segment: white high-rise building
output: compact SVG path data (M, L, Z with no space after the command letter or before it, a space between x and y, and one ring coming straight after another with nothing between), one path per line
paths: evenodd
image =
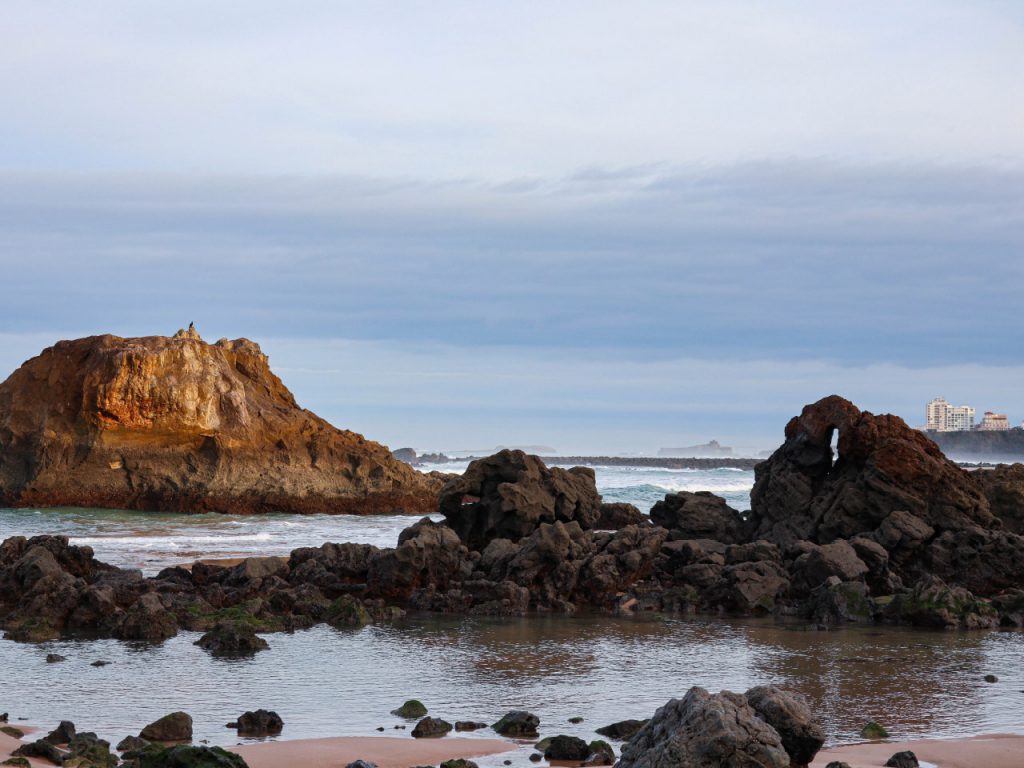
M926 429L930 431L969 431L974 429L975 419L975 409L970 406L952 406L942 398L936 398L928 403L926 407Z
M942 398L935 398L926 405L926 430L931 431L945 431L946 417L946 411L950 407L947 401Z

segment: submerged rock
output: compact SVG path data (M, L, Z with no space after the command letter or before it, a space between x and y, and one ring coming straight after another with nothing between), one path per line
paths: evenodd
M248 711L242 714L236 721L236 728L240 736L260 736L277 734L281 732L284 724L282 718L274 711L261 709L254 711Z
M269 648L267 641L259 637L251 624L241 621L217 622L212 630L203 635L195 644L214 655L234 657L250 656L262 650Z
M516 738L534 738L538 736L539 718L530 712L519 710L509 712L493 725L493 730L501 735Z
M590 753L587 742L577 737L565 735L557 735L546 740L543 752L545 759L567 761L584 761Z
M603 735L616 740L628 740L645 725L650 721L648 720L642 720L631 719L621 721L596 729L596 733Z
M613 748L606 742L602 740L594 740L589 743L588 748L588 755L582 763L583 766L609 766L615 764L615 754Z
M453 728L452 724L440 718L424 717L416 725L410 734L416 738L434 738L443 736L450 732Z
M425 716L428 712L427 708L419 700L411 699L405 702L402 706L392 711L391 714L405 718L420 718Z
M889 737L887 730L881 725L874 721L869 721L862 729L860 734L862 738L873 740L885 739Z

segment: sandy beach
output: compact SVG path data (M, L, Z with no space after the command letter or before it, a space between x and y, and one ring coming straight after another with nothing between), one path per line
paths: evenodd
M824 768L830 761L844 761L854 768L881 768L893 754L906 750L913 751L919 760L944 768L1021 768L1024 764L1024 736L1008 734L987 734L961 739L923 739L900 742L876 742L845 746L821 751L812 763L810 768Z
M499 739L475 739L462 738L418 739L387 737L333 737L259 743L227 748L243 756L250 768L277 768L283 765L301 765L305 768L337 768L359 759L375 763L380 768L407 768L411 766L436 764L452 758L470 758L516 750L515 743ZM0 732L0 761L5 760L23 742ZM45 760L29 760L33 766L48 766L53 765Z
M241 755L251 768L276 768L283 765L301 765L305 768L335 768L359 759L374 763L380 768L407 768L411 766L436 764L452 758L470 758L516 750L515 743L498 739L472 739L462 738L416 739L388 737L334 737L328 738L271 742L227 748Z

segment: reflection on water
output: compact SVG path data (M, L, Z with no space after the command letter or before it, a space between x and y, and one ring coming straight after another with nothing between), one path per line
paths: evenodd
M0 642L0 709L44 725L65 717L115 740L137 731L143 723L179 708L194 715L197 738L230 745L235 734L222 726L246 709L262 707L278 710L286 722L283 738L372 734L401 723L388 712L409 697L421 698L436 717L494 721L510 708L526 708L540 715L543 734L570 733L594 739L593 728L627 717L643 718L693 685L740 691L766 682L797 689L811 698L833 741L852 741L868 718L884 723L895 737L949 736L998 731L1024 732L1024 633L929 633L900 629L854 628L833 632L804 631L764 621L619 619L585 616L514 619L412 619L398 624L342 631L321 627L299 633L268 635L272 649L247 660L216 660L192 644L198 635L188 632L157 646L106 641L45 643L37 646ZM46 653L67 655L65 663L45 664ZM100 669L88 665L99 657L114 663ZM987 685L983 676L997 674L1000 682ZM573 715L586 718L580 726L567 723Z

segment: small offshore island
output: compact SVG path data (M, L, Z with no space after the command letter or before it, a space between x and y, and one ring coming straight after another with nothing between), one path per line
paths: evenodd
M206 632L197 644L216 656L251 655L268 649L263 633L393 622L412 612L512 618L540 614L767 616L820 629L866 624L974 630L1024 626L1024 464L968 473L945 457L936 444L895 416L871 414L834 395L807 406L785 426L785 443L756 467L750 511L736 510L711 492L671 492L646 515L630 504L603 502L592 469L548 466L538 457L510 449L472 461L463 475L422 474L393 457L386 447L331 425L297 405L253 341L205 343L192 328L170 337L95 337L59 343L26 363L0 386L0 504L10 506L94 506L159 511L390 513L432 514L405 528L392 549L344 542L294 549L289 557L249 557L237 563L202 562L164 569L152 577L98 561L89 546L75 546L64 536L11 537L0 543L0 624L8 640L35 643L61 638L108 638L157 644L185 630ZM760 685L741 695L692 689L629 732L618 732L622 768L654 766L803 766L812 761L827 737L800 696ZM105 741L63 733L30 743L23 755L81 767L118 764ZM199 746L190 755L135 741L121 750L133 766L245 765ZM566 736L541 750L548 759L595 765L611 764L615 753L609 745L577 743ZM537 725L526 712L511 712L516 727L494 727L499 735L533 739ZM447 733L451 724L425 718L415 726ZM267 752L241 750L255 766ZM456 751L436 759L480 753Z

